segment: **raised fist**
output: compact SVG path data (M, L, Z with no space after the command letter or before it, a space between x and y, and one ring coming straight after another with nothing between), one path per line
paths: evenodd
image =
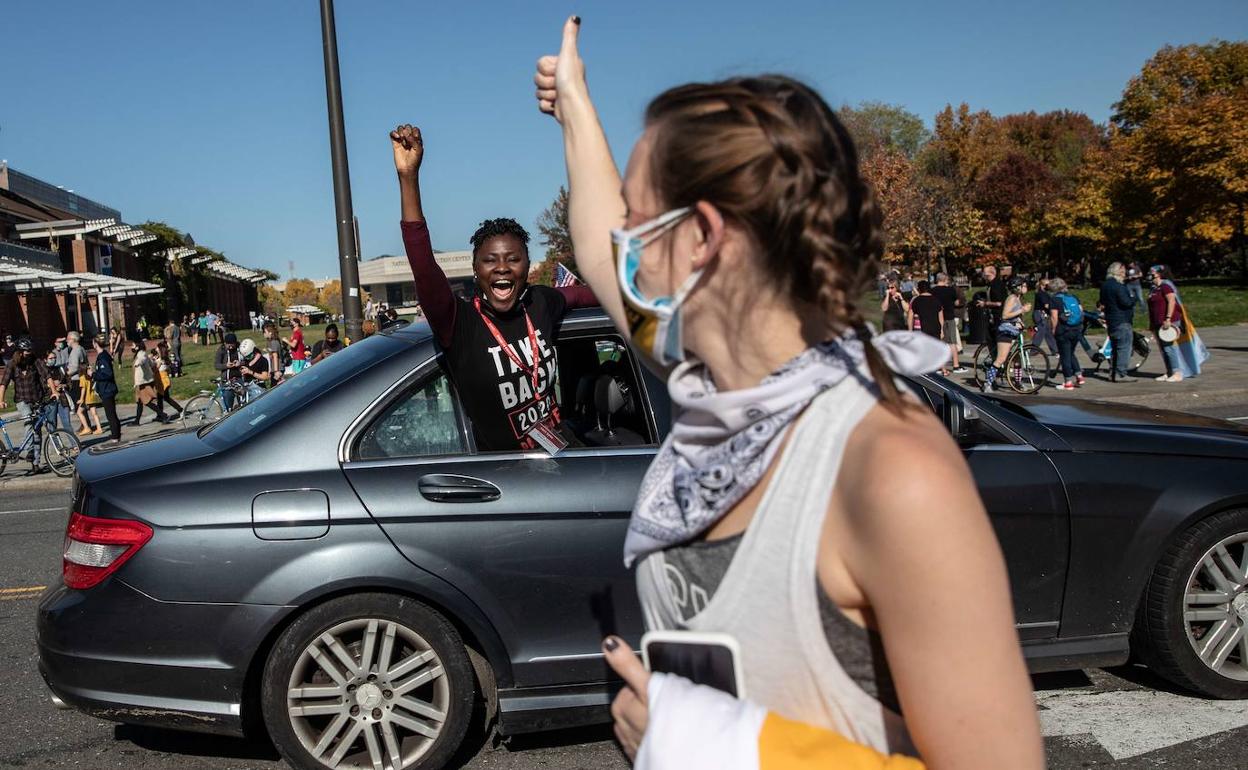
M587 99L588 95L584 63L579 54L577 40L581 21L579 16L572 16L564 23L560 54L543 56L537 61L537 69L534 79L539 110L552 115L562 123L565 106L572 100Z
M420 129L409 124L404 124L395 128L390 134L396 171L401 175L417 173L423 160L423 141Z

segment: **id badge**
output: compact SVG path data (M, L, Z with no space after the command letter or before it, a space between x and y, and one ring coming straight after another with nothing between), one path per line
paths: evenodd
M551 456L555 456L569 445L560 434L552 418L546 418L536 423L527 435L531 439Z

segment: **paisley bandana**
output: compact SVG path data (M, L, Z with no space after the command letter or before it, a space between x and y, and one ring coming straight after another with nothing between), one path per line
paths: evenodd
M625 566L655 551L693 539L713 525L757 484L772 463L784 435L813 398L852 375L870 385L862 341L853 332L806 350L752 388L718 393L704 364L689 360L673 370L667 385L678 416L643 481L625 538ZM900 375L914 375L935 371L949 358L948 346L927 334L892 330L869 339L891 370Z

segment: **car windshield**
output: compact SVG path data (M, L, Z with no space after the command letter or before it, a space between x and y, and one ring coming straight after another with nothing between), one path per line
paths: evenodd
M410 340L385 334L378 334L349 346L293 377L213 424L201 430L199 436L215 447L222 448L250 436L279 421L283 417L303 407L312 400L409 346Z

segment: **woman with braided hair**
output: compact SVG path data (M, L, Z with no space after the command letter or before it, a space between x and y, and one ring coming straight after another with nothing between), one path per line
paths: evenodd
M739 645L746 700L644 668L618 636L603 640L605 659L627 684L612 705L617 737L639 768L966 767L1041 768L1044 759L1031 688L1017 639L1004 560L961 453L933 413L902 393L894 376L937 370L949 354L945 344L912 332L871 333L856 302L877 270L883 247L880 213L847 131L817 92L789 77L765 76L675 87L652 100L622 183L588 93L577 41L580 19L566 22L560 54L537 61L538 107L562 126L569 181L569 223L581 271L621 331L667 378L677 417L643 483L626 536L624 562L637 564L638 589L648 628L728 633Z

